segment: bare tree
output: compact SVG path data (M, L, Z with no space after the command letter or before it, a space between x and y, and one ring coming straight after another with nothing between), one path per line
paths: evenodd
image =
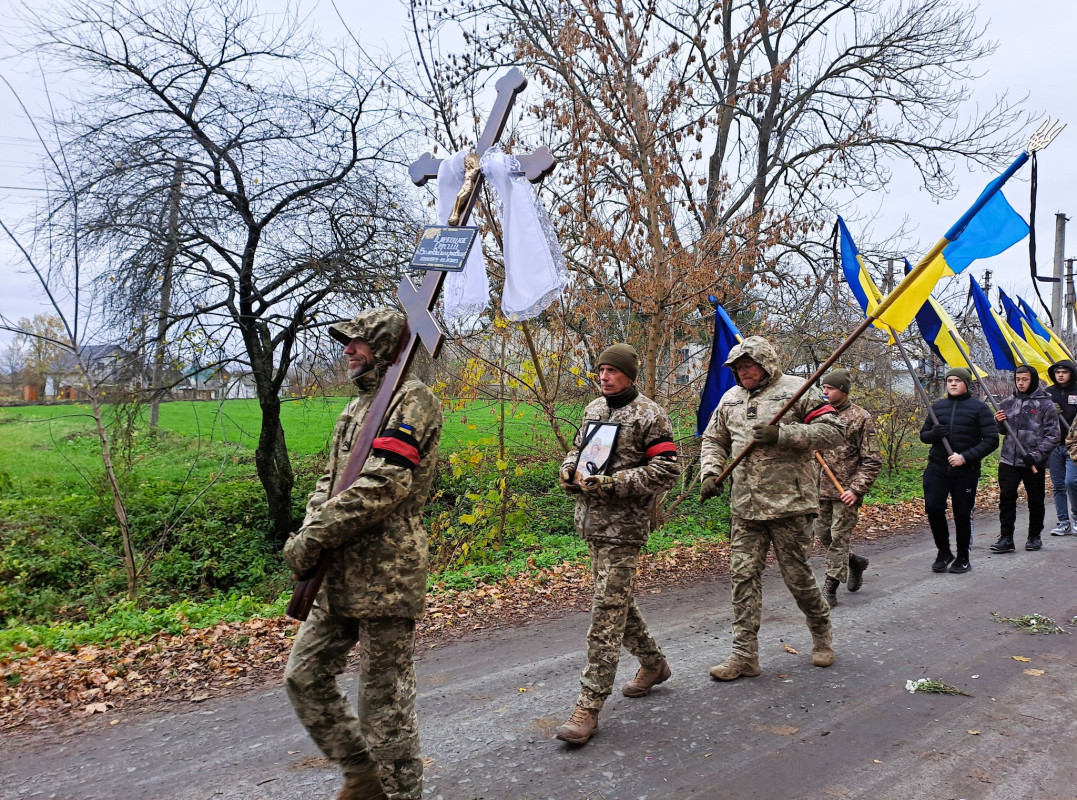
M928 191L940 197L954 190L949 175L955 158L995 165L1014 148L1008 132L1019 115L1004 97L968 116L969 84L979 61L993 49L967 9L947 0L915 0L900 5L882 0L720 0L583 0L574 4L545 0L489 0L463 6L432 1L418 6L429 28L458 23L472 52L442 56L421 37L416 41L438 100L429 104L446 125L459 113L460 94L478 76L511 60L535 65L546 94L531 108L535 128L559 139L556 219L577 279L565 322L592 343L613 334L643 342L647 392L662 386L683 342L697 336L707 293L740 305L775 311L791 322L819 285L804 266L830 253L825 238L834 210L886 185L894 162L918 168Z
M26 359L24 349L20 342L12 339L4 348L0 356L0 369L7 384L8 393L13 396L20 395L22 386L24 386Z
M268 17L244 0L191 0L162 4L74 0L27 20L37 46L51 61L88 78L89 92L59 126L77 189L50 209L49 224L68 215L75 219L98 263L109 263L100 276L110 287L114 315L157 319L155 365L165 363L163 343L178 349L188 335L251 369L263 418L255 460L278 538L292 530L291 495L294 479L280 418L279 390L289 371L299 333L356 306L387 301L398 278L412 223L388 172L400 136L381 69L357 46L330 49L317 41L294 10Z

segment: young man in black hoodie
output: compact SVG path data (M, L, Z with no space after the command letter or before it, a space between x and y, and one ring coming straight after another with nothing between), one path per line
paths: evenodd
M1045 513L1045 496L1046 464L1050 455L1060 443L1058 413L1049 395L1040 385L1037 370L1028 366L1018 366L1014 375L1015 392L1001 402L995 416L997 423L1007 422L1009 431L1002 427L1004 438L1000 455L998 478L1000 493L1000 538L989 548L993 553L1015 552L1014 538L1018 492L1021 482L1025 486L1029 511L1028 534L1025 550L1038 551L1042 545L1041 536Z
M968 394L972 378L970 370L958 367L950 369L946 375L946 396L931 406L939 422L933 425L930 414L920 432L921 441L932 445L923 478L925 508L938 552L931 571L938 572L964 573L970 570L971 518L983 458L998 447L999 441L997 425L989 406ZM950 547L946 511L948 495L952 502L957 550L956 559ZM948 441L953 453L948 455L943 439Z
M1070 518L1071 511L1077 514L1077 465L1068 456L1065 446L1060 444L1050 453L1049 464L1057 521L1056 527L1051 530L1051 535L1060 536L1077 534ZM1046 390L1060 413L1061 436L1063 441L1077 414L1077 366L1073 361L1066 359L1053 364L1047 372L1053 384Z

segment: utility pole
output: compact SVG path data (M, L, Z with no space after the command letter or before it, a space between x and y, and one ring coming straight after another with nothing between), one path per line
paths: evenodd
M1068 218L1061 212L1057 212L1056 217L1054 250L1052 295L1051 312L1053 324L1058 326L1062 324L1061 310L1063 287L1062 283L1065 243L1065 227Z

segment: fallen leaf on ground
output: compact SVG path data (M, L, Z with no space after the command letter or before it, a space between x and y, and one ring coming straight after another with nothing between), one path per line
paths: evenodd
M967 730L968 735L980 735L981 732L977 730Z
M786 652L793 655L797 655L799 654L797 650L786 644L783 644L782 647Z
M1030 658L1022 656L1012 656L1011 658L1016 661L1021 662L1030 662L1031 660Z
M1041 669L1027 669L1023 671L1025 675L1036 676L1041 676L1045 674L1045 671Z
M757 731L773 733L777 735L790 736L798 732L798 728L791 725L766 725L758 724L753 726Z

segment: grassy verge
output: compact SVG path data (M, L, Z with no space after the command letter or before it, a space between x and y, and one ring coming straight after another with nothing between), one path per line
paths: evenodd
M77 406L0 409L0 451L20 454L3 462L0 481L0 655L18 653L17 646L67 648L90 643L105 643L250 617L278 616L290 587L287 571L269 540L263 498L251 464L257 408L244 400L223 404L172 404L162 407L162 434L137 436L132 445L132 468L125 477L139 552L155 551L141 582L139 602L116 601L125 591L118 538L96 468L96 447ZM530 408L513 409L504 431L505 457L500 456L497 422L500 407L469 402L447 414L442 463L425 519L431 535L431 591L464 590L503 579L531 575L560 563L584 563L588 549L572 528L572 500L556 488L557 455L546 425ZM344 400L286 402L284 420L298 473L294 497L297 517L323 465L325 441ZM727 538L730 513L725 499L700 507L693 489L671 519L650 537L647 552ZM867 502L893 503L921 495L919 467L881 478ZM192 471L189 460L197 456L210 462ZM190 504L190 509L174 527L177 510ZM199 497L211 474L218 481Z

